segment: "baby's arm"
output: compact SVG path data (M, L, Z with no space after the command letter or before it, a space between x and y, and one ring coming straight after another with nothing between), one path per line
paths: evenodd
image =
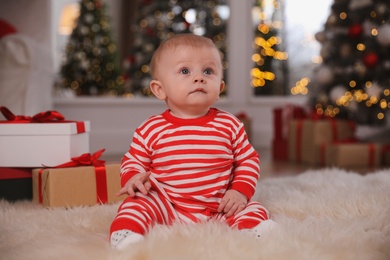
M124 194L128 194L129 196L134 197L136 191L140 191L142 194L147 195L151 187L151 184L149 180L150 172L143 172L135 175L129 180L126 183L119 191L119 192L115 195L120 196Z

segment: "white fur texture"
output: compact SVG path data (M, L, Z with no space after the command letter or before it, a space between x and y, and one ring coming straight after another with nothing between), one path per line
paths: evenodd
M281 259L318 260L385 260L390 259L390 171L382 171L363 176L359 174L336 169L325 169L316 171L309 171L293 177L268 178L261 181L254 199L261 201L271 211L271 218L278 224L258 240L229 228L225 224L211 222L200 224L176 224L172 226L157 226L151 230L144 241L135 244L122 251L111 249L108 240L109 227L119 204L67 209L43 209L38 205L34 205L30 202L9 203L0 200L0 258L6 260L33 259L45 260L50 259L97 259L124 260L134 259L149 260L199 260L218 259L251 260L277 260Z

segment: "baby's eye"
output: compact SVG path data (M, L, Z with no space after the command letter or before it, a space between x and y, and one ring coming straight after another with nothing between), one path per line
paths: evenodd
M183 74L189 74L189 70L187 68L183 68L183 70L182 68L180 72Z
M212 69L206 69L204 72L205 74L210 75L214 72L213 71Z

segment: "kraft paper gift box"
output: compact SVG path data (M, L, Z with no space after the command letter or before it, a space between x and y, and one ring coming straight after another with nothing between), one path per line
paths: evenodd
M378 167L382 162L382 147L380 144L370 143L342 143L340 144L332 144L326 145L325 152L325 165L327 166L347 168L372 167Z
M9 201L24 200L32 200L32 168L20 168L0 167L0 199L4 199Z
M6 107L0 105L0 111L6 119L5 121L0 121L0 167L27 167L32 168L57 165L65 161L69 161L72 157L89 152L89 137L90 125L89 121L73 121L65 120L64 116L56 111L52 111L40 112L33 116L15 115Z
M321 164L321 150L323 145L339 140L351 139L355 137L355 125L352 121L336 119L321 119L317 120L307 119L295 119L290 121L288 137L288 152L289 160L293 162L299 162L313 165L317 165Z
M33 202L37 203L41 203L43 207L64 207L87 206L98 204L112 203L122 201L127 195L115 196L121 187L120 180L120 164L113 163L102 166L85 166L62 168L58 168L34 169L32 174L33 186ZM97 173L103 168L105 173Z

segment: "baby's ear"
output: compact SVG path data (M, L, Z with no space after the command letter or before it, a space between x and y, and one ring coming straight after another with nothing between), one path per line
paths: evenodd
M220 84L220 93L224 90L225 86L225 82L222 80Z
M152 80L150 83L150 88L152 92L157 98L161 100L165 100L166 99L166 95L162 86L162 83L160 81L156 80Z

